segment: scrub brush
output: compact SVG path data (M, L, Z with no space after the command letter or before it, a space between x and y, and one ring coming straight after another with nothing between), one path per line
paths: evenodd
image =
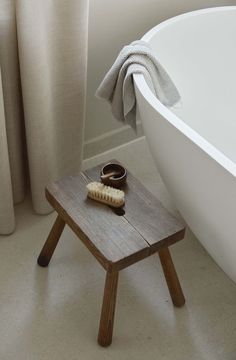
M88 197L99 202L104 203L113 207L118 208L123 206L125 201L124 197L125 197L124 191L116 189L98 182L92 182L87 185L88 193Z

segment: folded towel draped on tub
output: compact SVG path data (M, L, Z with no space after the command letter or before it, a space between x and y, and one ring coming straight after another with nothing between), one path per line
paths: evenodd
M96 97L107 100L111 104L112 114L119 121L126 122L133 128L136 130L136 102L133 78L133 74L143 74L151 90L163 104L170 107L174 105L180 100L180 96L173 82L167 73L158 61L154 52L150 45L144 41L140 40L131 43L130 45L124 47L119 54L116 60L109 71L108 71L96 92Z

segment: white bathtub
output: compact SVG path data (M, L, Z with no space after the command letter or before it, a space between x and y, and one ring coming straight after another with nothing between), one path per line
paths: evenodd
M176 85L182 97L182 105L178 108L171 110L162 105L149 89L142 75L135 75L134 79L137 99L137 103L144 130L151 152L163 179L176 205L186 222L209 253L222 269L236 282L236 6L206 9L189 13L173 18L158 25L148 32L142 39L152 44L161 63L166 68Z

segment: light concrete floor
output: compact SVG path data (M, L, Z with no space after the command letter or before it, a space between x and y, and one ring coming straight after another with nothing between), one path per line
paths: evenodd
M16 207L17 219L17 231L10 236L0 236L1 259L0 266L0 360L127 360L236 360L236 286L217 266L190 232L188 231L185 240L172 247L172 253L187 301L186 306L180 309L173 308L160 266L157 254L121 272L118 291L118 298L113 343L109 348L100 348L96 341L105 276L105 272L79 240L74 235L69 228L65 229L57 249L48 268L41 268L36 265L36 259L55 218L55 213L48 216L36 216L31 209L29 200ZM116 158L122 162L172 211L176 212L150 156L144 138L125 146L84 162L87 167L111 158Z

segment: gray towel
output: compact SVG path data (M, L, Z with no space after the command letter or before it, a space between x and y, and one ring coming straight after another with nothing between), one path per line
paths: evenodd
M172 106L180 100L180 96L175 86L167 73L157 60L153 50L149 44L141 40L130 43L132 44L124 47L119 54L116 60L101 83L96 92L96 97L107 100L111 104L112 114L117 120L128 123L132 128L136 130L136 102L133 78L133 74L140 73L144 75L149 86L152 91L165 106Z

